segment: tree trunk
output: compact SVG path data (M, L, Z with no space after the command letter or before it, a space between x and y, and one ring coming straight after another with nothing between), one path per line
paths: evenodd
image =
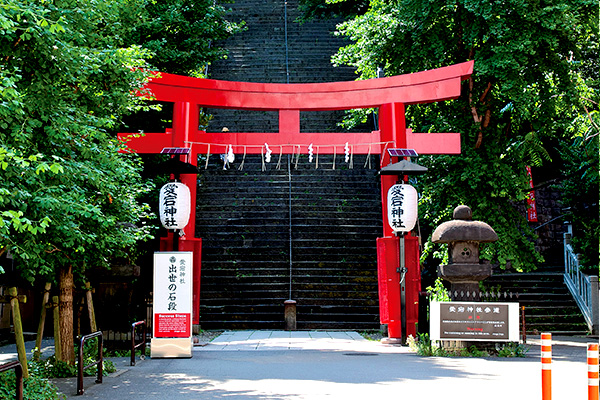
M22 369L23 373L23 378L27 379L29 376L27 361L27 354L25 347L21 316L17 290L16 287L12 287L7 290L11 299L10 301L12 310L13 320L13 324L15 332L16 345L17 349L18 359L21 364Z
M51 283L46 283L44 288L42 304L36 339L35 348L33 355L34 360L38 360L40 356L41 349L41 345L44 331L46 315L47 311L47 305L49 300L49 296L51 287Z
M59 303L59 296L52 296L53 321L54 333L54 337L55 357L57 361L62 361L62 354L60 336L59 320L60 320L58 303Z
M61 268L59 272L59 324L61 348L61 359L70 364L74 364L75 360L73 336L73 279L72 266Z
M91 332L92 333L96 332L98 330L97 328L95 315L92 297L92 289L89 281L85 283L86 291L86 299L90 324Z

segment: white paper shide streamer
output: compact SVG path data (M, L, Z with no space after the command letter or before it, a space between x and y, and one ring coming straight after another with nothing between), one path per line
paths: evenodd
M346 141L344 149L345 157L345 162L348 163L350 158L350 152L349 143L347 142Z
M309 163L312 163L313 159L313 144L311 143L308 147Z
M266 151L265 156L265 162L270 163L271 159L271 157L272 149L271 151L267 143L265 143L265 147Z
M229 145L229 149L227 155L227 162L230 164L234 162L235 160L235 155L233 151L232 145Z

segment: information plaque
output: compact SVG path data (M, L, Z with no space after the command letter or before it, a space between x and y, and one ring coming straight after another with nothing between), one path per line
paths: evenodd
M161 358L192 357L192 268L193 252L155 252L154 257L153 311L153 335L151 343L151 358Z
M518 342L519 338L519 303L481 302L430 302L430 335L432 340L492 341Z

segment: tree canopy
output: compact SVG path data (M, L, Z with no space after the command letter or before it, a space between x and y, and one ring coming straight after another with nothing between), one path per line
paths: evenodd
M9 1L0 8L3 32L0 38L2 93L0 108L1 166L3 178L0 184L0 205L2 209L0 248L11 253L17 259L24 276L31 280L37 275L44 275L51 279L57 267L68 264L81 268L86 265L106 265L110 259L149 234L148 228L138 224L148 210L136 200L144 190L138 174L140 166L134 157L118 154L119 145L110 133L121 115L139 106L139 101L133 90L142 86L145 81L146 54L139 46L121 47L118 38L123 30L115 22L123 10L118 7L118 2L94 1L80 2L35 2Z
M139 45L153 53L153 58L149 62L159 71L198 77L205 77L206 66L215 60L226 57L226 49L215 45L215 41L225 39L243 28L243 23L234 23L225 18L227 9L213 0L196 1L192 0L148 0L145 5L143 13L137 16L137 20L130 21L131 26L124 38L126 45Z
M225 23L224 10L210 1L191 2L176 0L160 2L151 0L25 0L5 0L0 7L0 177L0 255L11 252L21 276L33 282L38 276L47 281L70 280L61 284L61 327L69 311L72 325L71 291L72 271L82 276L90 266L109 266L116 258L134 259L136 242L149 238L153 229L148 221L150 210L139 198L151 188L140 178L141 162L136 155L118 152L124 148L116 139L115 131L124 115L149 108L139 94L151 71L150 59L157 66L171 65L169 72L197 72L206 62L223 55L221 50L208 45L209 38L221 38L236 27ZM73 361L72 331L64 335L65 360ZM154 40L162 26L164 33L162 40Z
M473 0L392 1L372 0L367 12L339 25L337 34L349 37L353 41L333 57L334 63L355 66L361 79L375 78L378 67L384 67L386 75L405 74L475 59L474 75L464 85L459 100L425 105L412 105L407 108L407 125L420 132L462 132L462 154L458 156L439 156L423 157L418 160L429 168L429 173L417 183L423 196L420 202L420 216L431 229L449 217L455 205L468 204L473 210L474 218L486 221L497 231L500 240L485 247L481 257L521 270L533 268L543 260L534 248L535 235L516 205L522 204L527 194L526 165L538 166L561 154L558 143L572 144L578 134L581 146L587 146L590 160L598 158L597 127L598 83L590 64L597 63L598 3L590 0L503 1ZM596 205L598 169L589 172L596 180ZM426 247L426 255L435 249L429 241Z

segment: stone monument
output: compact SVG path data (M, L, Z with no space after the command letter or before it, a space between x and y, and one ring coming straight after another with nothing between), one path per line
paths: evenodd
M487 223L472 220L472 211L467 205L460 205L454 209L453 220L445 222L438 226L433 233L432 238L433 243L448 243L449 257L449 265L441 265L438 269L438 275L451 283L451 293L457 293L460 298L466 300L475 293L479 292L479 282L492 275L491 265L480 263L479 256L479 244L485 242L493 242L499 239L497 234Z

